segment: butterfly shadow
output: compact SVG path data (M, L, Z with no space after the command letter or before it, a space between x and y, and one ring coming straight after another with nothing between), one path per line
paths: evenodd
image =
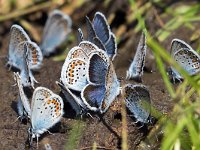
M103 116L105 115L103 114L98 114L99 120L99 121L103 123L103 124L110 132L111 133L116 137L118 142L117 143L117 148L120 149L121 149L122 138L119 136L117 132L113 130L111 126L107 123ZM116 116L120 118L120 114L116 114L118 115Z

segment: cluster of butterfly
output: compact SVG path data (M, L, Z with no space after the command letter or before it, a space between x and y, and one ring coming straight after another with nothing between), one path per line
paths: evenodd
M52 53L55 52L56 48L66 40L68 34L71 30L72 22L69 16L64 14L58 10L54 10L49 16L44 28L41 45L39 46L31 40L28 35L21 26L17 25L12 25L10 32L10 38L9 49L8 60L7 64L11 67L19 69L20 73L14 73L14 79L16 80L19 90L19 95L17 108L20 119L26 118L30 119L31 125L29 129L30 143L32 143L32 138L37 138L37 142L40 135L46 131L56 123L60 120L63 114L63 109L64 105L61 97L55 94L50 90L44 87L37 87L34 91L32 97L31 106L30 104L30 100L28 99L24 90L25 87L34 88L34 82L37 82L33 76L32 71L39 70L42 64L43 57L48 56Z
M121 87L114 69L113 61L117 53L117 46L115 37L110 28L105 17L102 13L97 12L92 21L86 16L87 30L87 37L85 40L81 29L78 29L78 46L73 47L69 52L62 67L60 82L57 82L65 96L65 98L70 104L77 114L86 114L93 112L102 114L106 112L117 96L122 93L128 110L133 114L137 122L146 123L150 122L151 103L149 91L148 91L147 87L141 84L126 84ZM40 47L35 43L31 41L29 37L21 27L17 25L13 25L11 28L11 36L9 48L9 59L8 64L17 68L20 69L20 76L18 73L14 73L15 79L19 88L18 112L20 117L30 118L31 122L31 127L29 131L31 135L31 140L36 137L37 138L60 120L63 114L63 102L62 98L55 94L50 90L43 87L39 87L34 90L32 97L31 106L25 93L23 87L28 86L34 86L33 81L36 81L33 76L31 70L39 69L42 63L43 56L46 56L53 52L56 47L62 43L71 29L71 20L63 14L56 10L50 16L45 26L44 33ZM199 73L200 69L200 59L198 54L188 45L183 41L175 39L172 43L171 53L173 58L189 73L192 75ZM146 38L144 34L142 34L133 60L127 72L127 79L132 79L141 82L142 78L147 46L146 45ZM181 75L173 68L171 66L171 73L174 79L182 79Z

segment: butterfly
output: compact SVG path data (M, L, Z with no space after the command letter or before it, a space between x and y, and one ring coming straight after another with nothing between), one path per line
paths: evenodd
M61 97L54 93L50 90L44 87L38 87L34 90L31 103L31 112L30 114L31 126L29 129L30 143L32 143L32 139L35 138L37 139L37 143L38 143L38 139L40 136L42 134L47 131L49 131L47 130L56 124L56 123L60 121L61 118L64 113L63 108L64 106L63 101Z
M192 47L188 45L188 44L183 41L179 39L173 39L171 45L171 55L174 60L186 71L191 75L194 75L200 73L200 57L198 53L192 49ZM175 79L179 80L183 79L183 78L177 70L172 67L171 68L171 72L172 78L175 82Z
M110 27L107 22L106 18L105 17L102 13L98 12L96 12L92 22L90 20L87 16L86 18L87 32L87 40L93 43L99 47L101 49L106 51L108 55L111 59L111 60L115 60L114 59L117 53L117 47L115 35L111 32ZM78 31L79 35L78 37L79 41L80 41L84 40L82 32L80 28Z
M70 50L67 56L64 64L62 68L60 81L62 82L59 85L66 96L65 97L76 111L77 112L81 112L78 110L88 110L97 111L97 107L96 109L91 108L86 101L87 100L83 101L83 97L80 94L86 85L90 82L88 78L88 74L89 74L88 70L89 66L92 66L90 60L91 61L90 57L95 54L102 59L106 66L109 66L109 70L108 67L106 73L102 74L102 78L106 78L101 84L105 86L105 84L109 87L113 86L111 82L112 82L112 79L117 80L112 83L116 83L116 89L118 89L119 84L115 73L113 65L110 60L106 52L100 49L94 44L88 41L83 41L78 45L80 46L76 46ZM114 100L111 96L111 102L109 100L105 100L106 101L105 105L108 105ZM108 95L108 99L109 99L110 94L108 93L112 90L109 89L106 94ZM113 79L112 77L106 77L106 75L111 75L109 74L113 75ZM95 62L97 61L95 60L91 60ZM105 83L106 79L108 83ZM107 106L106 108L106 109L110 106ZM107 65L110 64L111 63L111 65ZM68 97L70 96L71 98Z
M151 102L150 95L148 90L145 85L140 85L126 84L124 87L124 94L125 102L126 106L128 109L132 114L135 117L136 121L136 122L145 123L149 123L151 118L150 119L151 107Z
M24 91L21 79L21 77L18 72L16 74L14 71L14 78L17 84L19 91L19 95L17 107L19 117L22 119L26 118L30 118L30 112L31 112L30 108L30 104L28 99Z
M42 40L40 46L41 49L44 56L48 56L55 51L56 48L65 41L68 36L68 35L71 31L72 22L70 17L62 12L58 10L53 10L55 11L51 12L45 25L43 33Z
M133 61L132 61L130 66L127 72L126 77L128 79L133 79L139 82L143 81L142 80L141 77L143 74L143 69L145 64L146 48L147 50L146 41L146 37L144 33L142 33L135 55Z
M38 47L36 43L32 42L27 34L21 26L17 25L12 25L11 30L9 48L8 60L7 64L16 68L20 70L20 74L22 79L22 84L25 86L30 86L34 87L34 82L37 82L34 77L32 73L32 70L38 70L41 66L43 58L40 48Z
M84 88L81 92L81 96L83 101L89 110L96 112L104 113L109 107L119 93L120 85L115 72L114 67L108 56L106 57L107 61L100 56L99 54L95 53L94 54L90 56L89 60L88 69L88 80L89 82Z
M36 70L40 68L42 63L43 57L40 49L37 44L31 41L28 35L21 26L17 25L12 25L10 32L10 38L9 49L8 60L8 64L15 67L16 68L21 69L21 67L23 64L21 60L24 50L24 45L26 45L26 47L28 50L28 58L30 62L30 69L32 70Z

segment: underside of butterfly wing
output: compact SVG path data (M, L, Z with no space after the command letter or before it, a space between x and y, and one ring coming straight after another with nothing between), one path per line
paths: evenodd
M127 84L124 88L124 96L126 104L126 106L129 110L134 116L135 118L138 122L147 123L149 122L149 118L151 110L151 105L150 96L149 92L145 86L141 85L137 85Z
M43 133L58 122L61 118L64 113L63 110L64 105L61 97L53 93L53 92L46 88L42 87L37 87L39 88L36 88L33 94L33 96L31 106L31 116L32 134L32 138L36 137L34 136L38 137Z
M146 38L143 32L142 34L137 48L133 61L132 60L131 64L127 72L126 78L129 79L133 79L139 82L143 81L142 80L141 78L143 74L143 69L145 64L146 48L147 47L146 44Z
M66 60L62 68L61 75L61 80L65 86L69 88L77 91L81 91L83 88L87 83L87 75L86 77L87 69L87 62L81 59L73 58L75 59L66 59Z

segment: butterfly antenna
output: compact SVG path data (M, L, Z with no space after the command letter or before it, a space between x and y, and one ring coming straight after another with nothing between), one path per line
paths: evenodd
M14 85L10 85L14 87L15 86L17 86L17 83L12 84Z
M15 124L21 116L18 116L15 121L10 124Z

